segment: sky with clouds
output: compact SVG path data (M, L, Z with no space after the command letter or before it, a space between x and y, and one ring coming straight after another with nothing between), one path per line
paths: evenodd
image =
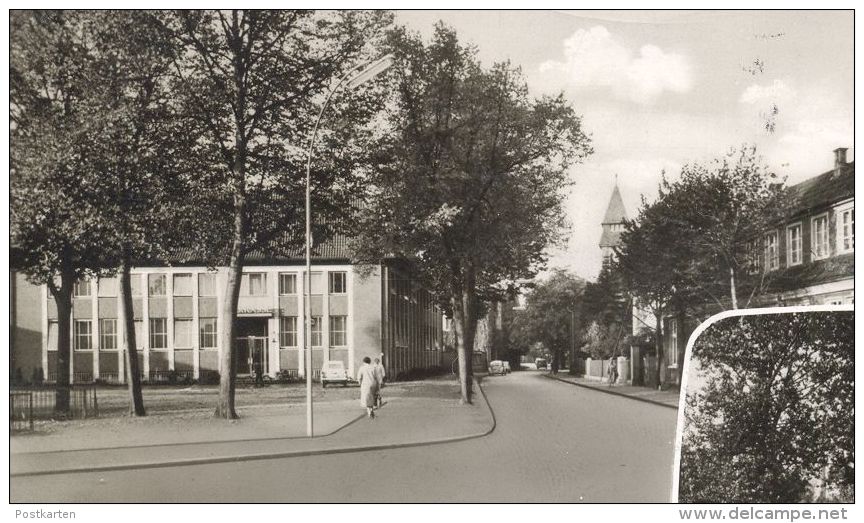
M456 29L462 40L474 43L485 66L504 59L521 66L534 95L564 93L579 113L593 141L594 154L571 171L573 186L567 205L572 228L567 246L552 253L550 266L570 269L586 279L595 279L600 267L600 223L616 178L630 217L635 216L642 194L653 200L662 171L673 179L685 163L709 161L736 146L754 143L770 168L793 184L831 169L835 147L850 147L849 158L854 159L853 138L853 16L851 11L690 12L678 11L645 12L561 11L399 11L396 20L428 37L439 19Z

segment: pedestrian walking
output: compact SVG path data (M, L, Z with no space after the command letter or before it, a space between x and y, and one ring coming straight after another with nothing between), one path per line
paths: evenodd
M609 358L609 365L608 374L609 384L610 388L617 380L618 376L617 363L614 355Z
M360 385L360 402L367 410L367 414L369 418L374 418L374 413L373 409L375 404L375 400L378 390L378 382L374 368L369 357L363 357L363 364L358 371L357 380Z
M375 407L380 408L383 402L381 394L381 390L384 386L384 380L386 375L384 367L381 363L381 359L375 358L373 366L378 387L375 400Z

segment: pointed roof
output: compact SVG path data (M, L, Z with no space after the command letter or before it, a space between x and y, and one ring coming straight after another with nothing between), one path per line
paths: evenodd
M601 224L615 224L623 222L627 219L627 216L617 183L617 178L616 183L608 206L605 215Z

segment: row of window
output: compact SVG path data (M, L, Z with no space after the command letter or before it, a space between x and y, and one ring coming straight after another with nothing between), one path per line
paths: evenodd
M74 350L83 351L93 350L93 322L89 320L74 320L73 325L73 335L72 340ZM150 318L149 323L149 349L169 349L168 318ZM101 350L116 350L118 346L118 331L116 319L99 319L98 323L99 333L99 346ZM193 349L193 321L189 319L174 319L174 349ZM298 347L297 316L282 316L279 323L279 333L280 347ZM347 316L329 316L329 347L343 347L347 345ZM199 318L199 347L204 349L217 347L217 318ZM322 328L324 322L322 316L312 316L311 343L313 347L322 347ZM50 321L48 327L48 350L57 350L57 321ZM135 320L136 341L143 341L143 321Z
M294 316L280 316L279 333L280 347L298 347L298 329L297 327L298 317ZM342 347L347 346L347 316L329 316L329 347ZM310 342L313 347L319 347L323 345L322 339L323 319L321 316L311 316Z
M241 294L247 296L267 296L267 273L243 273L241 281ZM184 273L182 274L173 274L173 296L193 296L193 274ZM198 295L204 297L217 296L216 273L199 273L198 278ZM148 274L147 281L148 287L147 296L167 296L167 274ZM345 294L347 290L347 275L345 271L327 272L329 294ZM297 273L278 273L279 295L297 295ZM118 278L101 278L99 282L98 296L103 297L114 297L118 295ZM91 280L82 280L75 284L73 292L75 297L92 297ZM311 294L323 294L324 273L311 273ZM141 296L140 284L141 280L136 274L131 278L132 296Z
M854 252L854 208L851 204L837 209L837 229L835 250L837 254L842 254ZM829 216L827 212L811 218L811 237L810 246L813 261L826 258L830 255L829 232ZM785 231L786 249L785 256L786 266L794 266L803 263L803 245L802 224L798 222L786 226ZM764 251L765 269L769 271L779 269L780 252L779 243L779 234L777 230L766 233L764 240ZM758 257L750 260L749 265L752 273L758 271L759 265ZM751 252L757 252L755 244Z

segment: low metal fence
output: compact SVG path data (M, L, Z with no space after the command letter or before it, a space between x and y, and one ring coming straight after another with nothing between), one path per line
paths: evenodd
M33 394L29 391L10 391L9 402L10 424L10 431L14 432L33 429Z
M151 384L173 384L192 383L194 379L194 370L160 370L158 371L150 371L148 377L148 382Z
M100 372L99 381L109 384L120 384L119 373L117 372Z
M72 418L87 418L98 417L99 413L98 400L95 385L74 385L62 388L54 386L36 387L20 387L10 390L10 430L20 430L32 428L33 420L43 419ZM58 408L58 398L62 400L63 396L68 397L68 409Z

